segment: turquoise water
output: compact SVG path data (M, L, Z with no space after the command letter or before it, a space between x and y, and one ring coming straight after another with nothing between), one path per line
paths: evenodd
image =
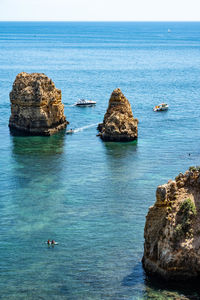
M200 91L200 23L10 23L2 22L0 26L0 207L0 299L80 299L105 300L162 299L192 299L198 299L200 294L198 290L193 288L173 287L148 281L140 264L143 253L143 230L148 207L154 203L156 186L166 182L191 165L200 165L200 115L199 111ZM67 118L70 123L69 128L78 129L73 135L66 135L64 131L51 137L27 137L10 135L8 124L10 114L9 93L16 75L21 71L32 72L43 72L50 77L61 90ZM111 92L119 86L132 105L133 115L139 119L139 137L137 143L104 143L97 136L96 125L103 120ZM71 105L79 98L88 98L97 101L96 107L80 108ZM170 108L167 112L154 113L151 107L163 101L168 103ZM48 239L54 239L59 242L58 246L48 248L44 242Z

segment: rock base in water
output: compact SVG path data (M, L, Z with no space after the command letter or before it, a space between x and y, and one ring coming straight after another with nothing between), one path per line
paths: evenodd
M13 85L13 88L10 94L11 108L11 114L9 122L9 126L12 131L18 131L23 132L27 134L34 135L50 135L55 133L60 130L65 129L68 123L64 114L64 106L61 101L61 91L55 87L55 84L45 74L35 73L30 74L23 72L18 74Z

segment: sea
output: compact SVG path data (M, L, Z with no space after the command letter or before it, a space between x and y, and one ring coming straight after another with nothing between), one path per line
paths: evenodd
M161 280L147 277L142 267L145 217L150 206L154 205L157 186L165 183L190 167L200 165L200 23L194 22L34 22L0 22L0 299L5 300L43 299L62 300L87 300L200 299L199 287L191 287L188 283L175 286ZM68 135L63 131L50 137L12 135L9 130L10 104L9 95L16 75L23 71L44 73L53 80L57 88L61 89L66 118L70 123L67 127L75 130L74 134ZM103 142L97 135L97 123L102 123L112 91L119 87L131 104L134 117L138 119L138 141L129 143ZM73 105L80 98L96 100L96 107L77 107ZM168 111L155 113L152 107L163 102L169 103ZM51 248L45 243L49 239L59 243Z

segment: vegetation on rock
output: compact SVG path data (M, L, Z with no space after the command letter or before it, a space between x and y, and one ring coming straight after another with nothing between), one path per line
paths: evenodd
M195 172L194 171L200 172L200 166L191 166L190 168L189 166L189 171Z
M187 233L187 237L191 234L190 227L192 220L192 219L197 213L195 205L193 201L189 198L188 198L181 203L180 208L177 214L179 218L178 224L177 225L175 229L175 238L180 238L186 236Z

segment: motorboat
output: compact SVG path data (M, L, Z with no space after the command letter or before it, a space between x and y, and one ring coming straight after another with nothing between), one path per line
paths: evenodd
M96 104L96 102L92 100L80 99L74 104L77 106L91 106Z
M163 111L168 110L168 106L169 107L167 103L162 103L158 105L153 108L153 111L157 112L158 111Z
M73 134L74 132L75 131L71 129L67 131L66 130L66 134Z

